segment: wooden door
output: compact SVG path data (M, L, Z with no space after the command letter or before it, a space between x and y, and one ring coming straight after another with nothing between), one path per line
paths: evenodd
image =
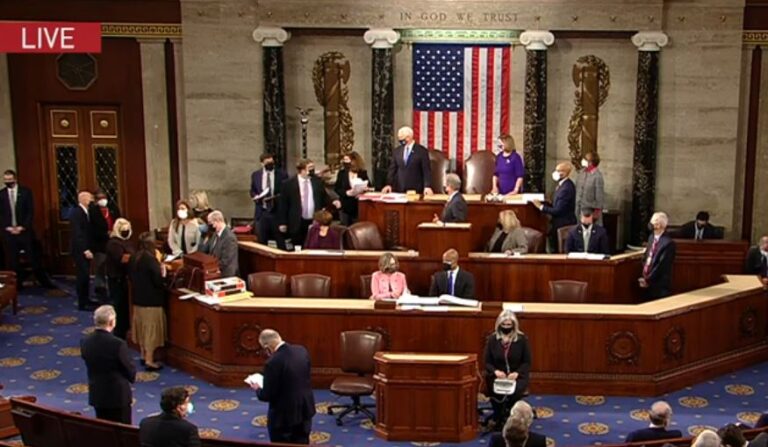
M109 202L117 204L121 210L125 209L122 205L125 201L125 180L120 112L118 107L89 105L48 105L43 108L42 133L45 137L46 148L48 197L50 197L49 228L51 228L48 244L56 271L68 271L71 264L69 256L70 237L69 216L72 210L78 206L77 195L82 190L92 191L99 187L106 192Z

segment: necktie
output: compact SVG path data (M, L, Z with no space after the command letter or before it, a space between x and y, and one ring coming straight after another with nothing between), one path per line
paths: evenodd
M266 187L270 189L270 191L269 195L274 195L274 192L272 186L272 181L271 172L267 171L266 183ZM264 200L263 202L263 206L265 209L269 209L272 203L272 200L268 201Z
M651 247L651 250L648 256L645 264L643 270L643 276L647 278L651 267L652 261L655 255L659 239L660 238L654 238L654 241Z
M589 242L591 234L591 227L583 227L583 236L584 252L587 253L588 251Z
M410 147L406 146L406 148L404 156L404 162L406 165L410 157L412 149Z
M453 275L453 271L449 271L448 274L448 285L449 295L453 296L454 294L454 288Z
M216 247L218 240L218 234L217 234L213 236L213 240L211 244L210 252L213 253L215 247Z
M9 197L11 212L11 226L17 226L16 213L16 201L17 203L16 194L16 188L9 188Z
M304 179L306 180L302 180L302 218L307 219L311 219L312 217L311 211L309 209L309 197L310 193L309 184L309 180Z
M761 276L766 277L768 277L768 255L763 255L762 258L761 267L762 265L761 272Z
M697 228L696 230L696 234L695 239L698 240L703 240L703 228Z

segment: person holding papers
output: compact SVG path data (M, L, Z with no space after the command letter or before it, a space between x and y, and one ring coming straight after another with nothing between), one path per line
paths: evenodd
M566 241L565 252L569 253L573 252L584 253L610 254L608 238L606 230L595 222L595 216L592 208L586 207L581 210L580 224L569 231Z
M545 205L542 201L537 199L532 201L535 206L540 209L542 213L547 214L551 216L549 235L550 249L553 254L559 252L558 243L558 229L565 226L576 224L575 208L576 192L574 183L570 180L569 176L571 172L572 166L569 162L563 162L558 164L552 174L552 179L558 183L553 196L552 205Z
M528 252L528 243L518 218L513 210L504 210L499 213L499 217L497 226L487 245L487 251L493 253L507 253L505 254L519 253L523 254Z
M380 257L378 263L379 271L373 273L371 279L371 299L377 300L388 299L397 299L409 290L408 289L405 275L399 271L399 264L395 256L391 253L387 252Z
M279 197L281 185L288 177L285 171L276 167L274 157L271 153L263 153L259 156L262 168L253 172L251 176L250 196L255 208L254 215L254 232L257 236L259 242L266 245L270 239L275 239L278 248L285 249L285 243L283 235L278 231L277 212L277 197Z
M189 203L183 200L179 200L176 205L176 216L169 225L167 242L171 250L171 255L173 258L180 257L186 254L194 253L198 250L201 243L202 236L199 230L199 224L191 215Z
M314 221L308 231L304 246L305 249L322 249L339 250L341 247L340 235L335 229L330 227L333 217L329 211L324 209L317 211L314 215Z
M133 311L132 328L131 333L134 343L138 344L140 348L142 361L147 371L158 371L163 367L154 361L154 351L158 348L163 346L166 339L166 324L164 308L166 296L166 289L164 279L166 275L165 266L159 263L155 255L155 239L153 233L145 232L139 236L139 249L130 259L130 276L132 285Z
M435 214L433 218L433 223L451 223L466 222L468 214L468 205L460 192L461 186L461 180L457 174L451 173L446 175L444 188L445 193L449 195L440 218Z
M435 297L446 295L470 299L474 298L474 278L471 273L459 268L458 261L459 257L458 252L454 249L449 249L443 255L443 272L436 272L432 277L429 295Z
M493 419L498 430L502 427L513 405L522 398L528 387L531 364L531 351L527 338L520 330L516 316L511 310L503 310L497 318L494 331L487 339L485 350L485 371L486 395L490 398L493 409ZM494 382L498 379L515 380L514 393L502 395L495 392Z
M342 156L341 165L341 169L338 171L336 183L334 189L341 203L340 218L342 224L348 226L358 221L358 196L363 193L368 189L369 178L364 166L364 160L357 152L353 151Z
M311 386L311 364L308 352L304 346L285 343L277 331L270 329L265 329L260 333L259 342L262 348L270 358L266 363L263 370L263 382L246 380L256 392L258 399L269 403L267 426L271 443L309 444L309 438L313 417L316 413L315 402Z

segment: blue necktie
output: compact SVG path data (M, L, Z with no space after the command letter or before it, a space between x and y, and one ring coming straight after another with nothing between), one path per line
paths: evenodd
M448 281L449 291L449 295L453 296L454 294L453 272L454 271L449 271L448 274Z
M407 147L405 148L404 163L407 164L411 154L411 149Z

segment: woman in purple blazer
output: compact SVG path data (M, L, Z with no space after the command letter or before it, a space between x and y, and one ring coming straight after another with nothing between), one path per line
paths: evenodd
M497 155L493 181L492 193L505 195L508 194L520 194L523 190L523 182L525 173L522 157L516 152L514 140L509 134L502 134L497 143L502 151Z
M330 227L333 217L331 213L324 209L314 213L314 222L310 227L307 234L304 246L307 249L328 249L337 250L341 249L340 235L334 229Z

